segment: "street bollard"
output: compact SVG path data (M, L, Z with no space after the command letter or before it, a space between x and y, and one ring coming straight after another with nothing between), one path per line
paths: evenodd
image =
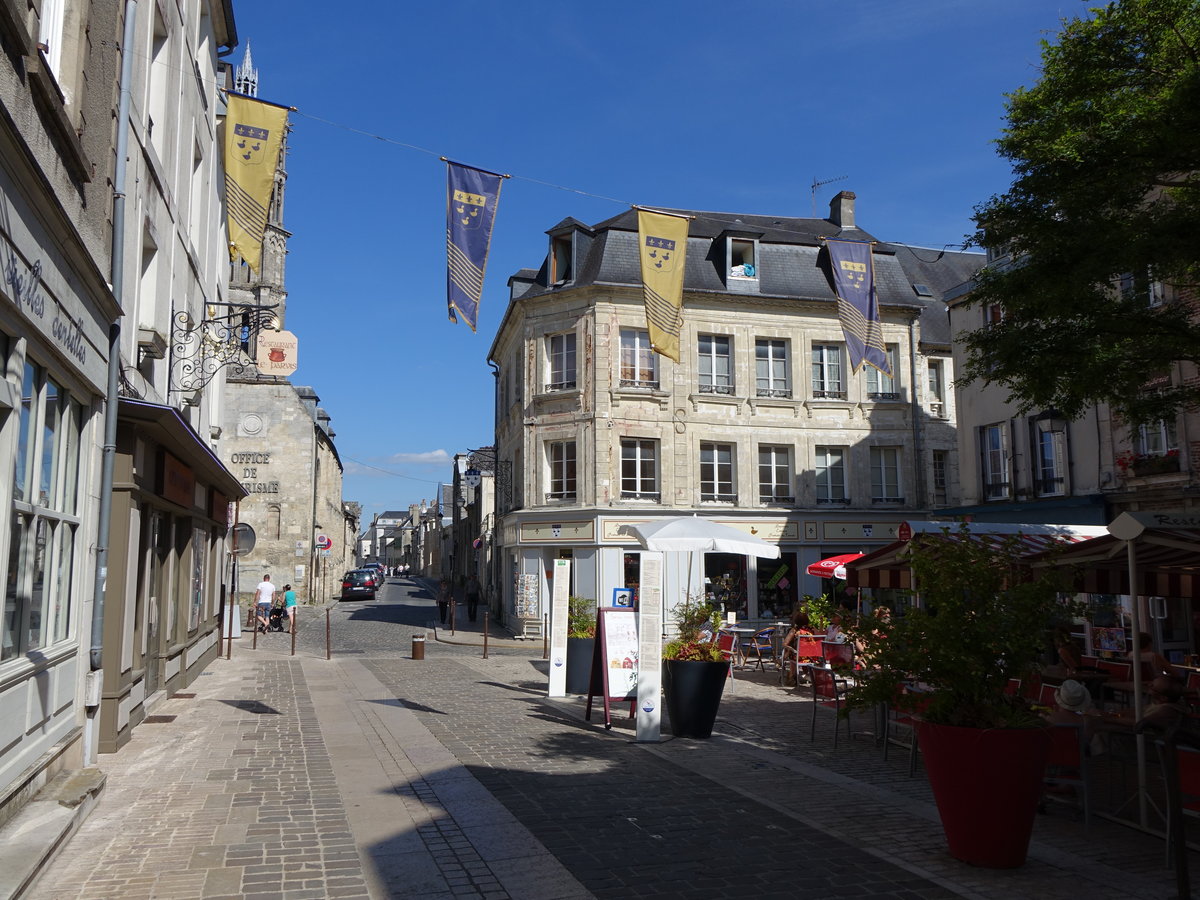
M485 608L483 615L483 658L488 659L489 625L489 612Z
M298 629L299 608L297 607L290 622L290 627L291 649L290 655L295 657L296 647L296 633Z
M426 637L423 635L413 635L412 640L412 660L424 660L425 656L425 647Z
M330 616L330 611L328 606L325 610L326 614L325 630L326 642L326 659L331 660L331 639Z

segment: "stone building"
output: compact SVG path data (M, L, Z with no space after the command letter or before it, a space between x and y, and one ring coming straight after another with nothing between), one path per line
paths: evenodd
M262 249L261 271L255 272L240 260L228 266L230 315L249 326L242 353L227 366L222 450L223 458L248 495L239 508L239 520L255 529L255 549L238 560L237 600L246 601L265 573L278 585L291 583L302 603L320 603L338 593L342 572L354 566L358 513L348 508L342 497L342 467L329 417L313 387L295 385L287 378L260 373L255 364L257 335L285 327L287 306L286 271L288 233L283 221L287 183L286 152L280 154ZM241 94L257 97L259 78L249 47L233 72L233 87Z
M0 205L0 295L0 500L10 511L11 526L0 533L0 562L7 574L0 660L0 825L21 830L26 801L55 774L94 763L97 751L113 749L126 741L156 701L190 683L216 655L219 609L225 586L228 510L242 489L218 459L220 380L185 385L169 362L180 323L196 323L224 299L226 279L217 55L237 42L232 10L225 0L181 0L171 5L139 4L127 23L124 5L68 2L5 5L0 34L7 52L0 66ZM90 805L86 802L40 825L47 852ZM35 871L44 858L26 851L0 861L8 877ZM4 849L29 846L1 840Z
M851 374L822 238L876 241L855 223L855 194L843 192L833 199L828 220L676 210L689 219L679 364L650 350L640 277L636 214L632 210L593 226L569 218L550 229L546 257L540 268L521 270L510 279L511 298L488 357L497 368L497 574L512 627L540 618L554 559L572 558L572 593L607 600L613 589L638 584L641 553L621 526L662 516L698 513L780 544L782 558L771 562L710 554L674 561L666 574L666 597L704 590L743 616L787 613L800 595L823 587L803 571L807 565L831 554L874 549L892 540L898 524L953 500L955 439L950 336L941 292L970 278L983 256L875 242L872 253L882 326L893 375L867 367Z

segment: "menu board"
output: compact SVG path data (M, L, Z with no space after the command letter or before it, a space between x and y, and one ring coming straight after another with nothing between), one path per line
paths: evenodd
M635 613L630 609L613 608L600 610L604 617L602 659L606 674L606 695L611 699L634 699L637 695L639 646Z

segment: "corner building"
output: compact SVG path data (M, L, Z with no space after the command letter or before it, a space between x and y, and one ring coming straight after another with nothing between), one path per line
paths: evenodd
M638 587L640 550L623 526L664 516L699 514L779 544L780 560L758 560L718 554L667 555L664 590L671 599L702 590L744 619L786 615L801 596L829 586L804 573L807 565L832 554L873 550L892 541L901 522L954 502L956 467L949 324L941 294L971 278L984 257L881 242L855 224L855 194L843 191L832 200L827 220L673 210L690 218L678 364L650 349L640 276L636 211L630 211L592 226L570 218L549 229L548 252L540 268L522 270L510 278L510 300L488 358L497 370L496 485L498 581L505 616L514 630L533 630L548 608L549 574L557 557L573 559L571 593L607 601L616 587ZM851 373L823 238L873 242L873 267L891 377L868 366Z

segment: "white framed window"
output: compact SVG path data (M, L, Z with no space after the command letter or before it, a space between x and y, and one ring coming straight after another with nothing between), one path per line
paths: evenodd
M562 391L575 389L577 383L576 366L576 334L571 332L546 336L546 346L548 369L546 383L546 391Z
M620 334L621 347L620 370L620 386L625 387L658 389L659 385L658 379L657 356L651 346L648 330L621 329Z
M948 501L947 477L948 461L948 452L944 450L933 450L932 455L932 476L933 500L936 505L945 505Z
M1051 430L1045 426L1046 421L1036 423L1033 433L1035 449L1035 488L1038 496L1061 496L1065 494L1065 455L1066 433L1060 430Z
M80 460L84 418L84 407L38 366L26 360L22 376L20 409L12 412L17 415L17 445L13 468L13 502L3 618L0 622L0 661L43 649L69 635L73 575L76 567Z
M985 500L1008 499L1011 494L1011 484L1008 471L1008 426L1001 422L980 427L981 470L983 494Z
M547 444L547 458L549 469L549 490L546 497L547 501L576 500L576 441L554 441Z
M730 337L722 335L699 335L698 340L698 368L699 392L729 395L733 394L733 382Z
M945 398L945 391L944 362L939 359L929 359L927 367L927 384L929 411L934 418L948 418L948 413Z
M793 488L791 457L791 447L785 446L761 445L758 451L758 470L759 502L764 503L779 503L794 504L795 500Z
M736 502L733 471L734 448L732 444L710 443L700 443L700 467L701 501Z
M756 384L756 395L760 397L775 397L788 398L792 396L789 374L788 343L786 339L776 339L758 338L755 342Z
M812 344L812 394L813 398L845 399L846 395L842 364L843 344L833 343L833 344Z
M1159 420L1157 423L1139 426L1136 441L1138 454L1146 456L1164 455L1172 451L1178 451L1177 431L1175 423Z
M886 357L892 375L887 375L870 365L865 365L868 399L872 400L889 401L900 400L900 395L897 387L899 370L897 365L898 349L895 344L888 344L886 348Z
M871 498L873 503L899 503L904 501L901 483L900 456L900 449L896 447L870 447L871 484Z
M817 503L848 503L846 489L846 447L827 447L817 446L814 455L814 468L816 499Z
M621 444L621 499L646 500L659 501L657 456L658 441L650 439L622 439Z

